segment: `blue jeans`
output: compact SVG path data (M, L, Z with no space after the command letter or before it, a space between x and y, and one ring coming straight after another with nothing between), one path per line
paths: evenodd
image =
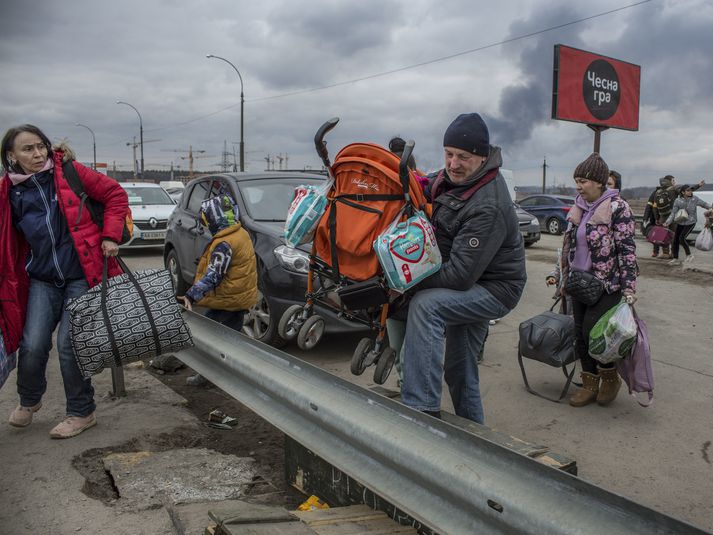
M52 347L52 335L58 324L57 339L57 346L66 399L66 415L85 417L95 411L94 390L89 379L83 379L71 346L69 328L69 312L64 310L68 299L80 296L88 290L87 282L82 279L68 281L59 289L54 283L31 279L30 283L27 313L22 339L19 347L17 383L21 406L29 407L38 404L47 390L46 369L50 351Z
M444 374L457 415L483 424L484 417L479 385L477 357L481 352L488 329L488 320L504 317L510 311L484 288L477 284L468 290L462 291L439 288L423 290L417 293L410 302L404 343L402 348L403 382L401 397L403 404L420 411L440 411L442 386Z
M240 332L242 329L245 315L248 310L232 311L209 309L205 312L205 316L221 324Z

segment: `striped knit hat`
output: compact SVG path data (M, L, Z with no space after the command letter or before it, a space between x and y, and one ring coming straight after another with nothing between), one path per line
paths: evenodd
M211 234L215 234L221 230L233 225L238 221L239 214L238 207L233 199L228 194L219 194L202 202L200 212L201 218L204 223L208 227Z
M598 153L592 153L589 157L578 165L574 171L573 178L581 178L588 179L606 186L608 180L609 172L608 166Z

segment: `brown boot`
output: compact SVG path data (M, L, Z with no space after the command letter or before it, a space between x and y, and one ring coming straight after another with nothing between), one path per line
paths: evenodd
M569 405L576 407L581 407L594 402L598 397L600 376L587 372L582 372L581 377L583 386L572 395L569 400Z
M621 382L616 368L604 368L598 367L601 377L601 385L596 400L598 404L603 406L612 402L616 397L621 386Z

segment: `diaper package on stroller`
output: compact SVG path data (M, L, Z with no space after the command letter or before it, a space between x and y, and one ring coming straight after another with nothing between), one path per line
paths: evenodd
M385 325L388 312L389 288L374 248L376 239L400 217L404 219L418 210L427 214L430 210L415 174L406 166L414 145L410 140L401 158L376 144L366 143L353 143L344 147L331 164L324 140L325 134L335 127L339 119L335 118L322 125L315 137L316 149L329 172L331 185L326 194L327 204L315 230L311 256L305 305L294 305L286 310L278 325L278 335L287 340L296 339L302 350L316 347L324 332L324 319L315 313L315 303L333 309L344 318L367 325L377 333L374 339L365 337L358 344L351 361L351 372L360 376L370 364L376 364L374 381L381 385L387 378L397 356L385 341Z

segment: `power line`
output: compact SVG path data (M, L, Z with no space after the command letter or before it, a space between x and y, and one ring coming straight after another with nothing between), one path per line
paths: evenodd
M252 102L271 100L291 96L327 89L385 76L428 65L448 60L457 57L481 51L532 37L537 35L566 27L641 5L653 1L651 0L643 0L636 3L558 25L507 39L498 42L467 50L430 60L354 79L348 80L314 88L252 99Z
M322 86L252 99L245 99L249 102L258 102L279 99L333 88L373 79L440 62L522 40L538 35L577 24L636 7L650 2L653 0L642 0L631 4L553 26L474 48L430 60L409 65L386 71ZM146 131L155 131L190 124L239 106L240 102L202 116L169 126L159 127Z

